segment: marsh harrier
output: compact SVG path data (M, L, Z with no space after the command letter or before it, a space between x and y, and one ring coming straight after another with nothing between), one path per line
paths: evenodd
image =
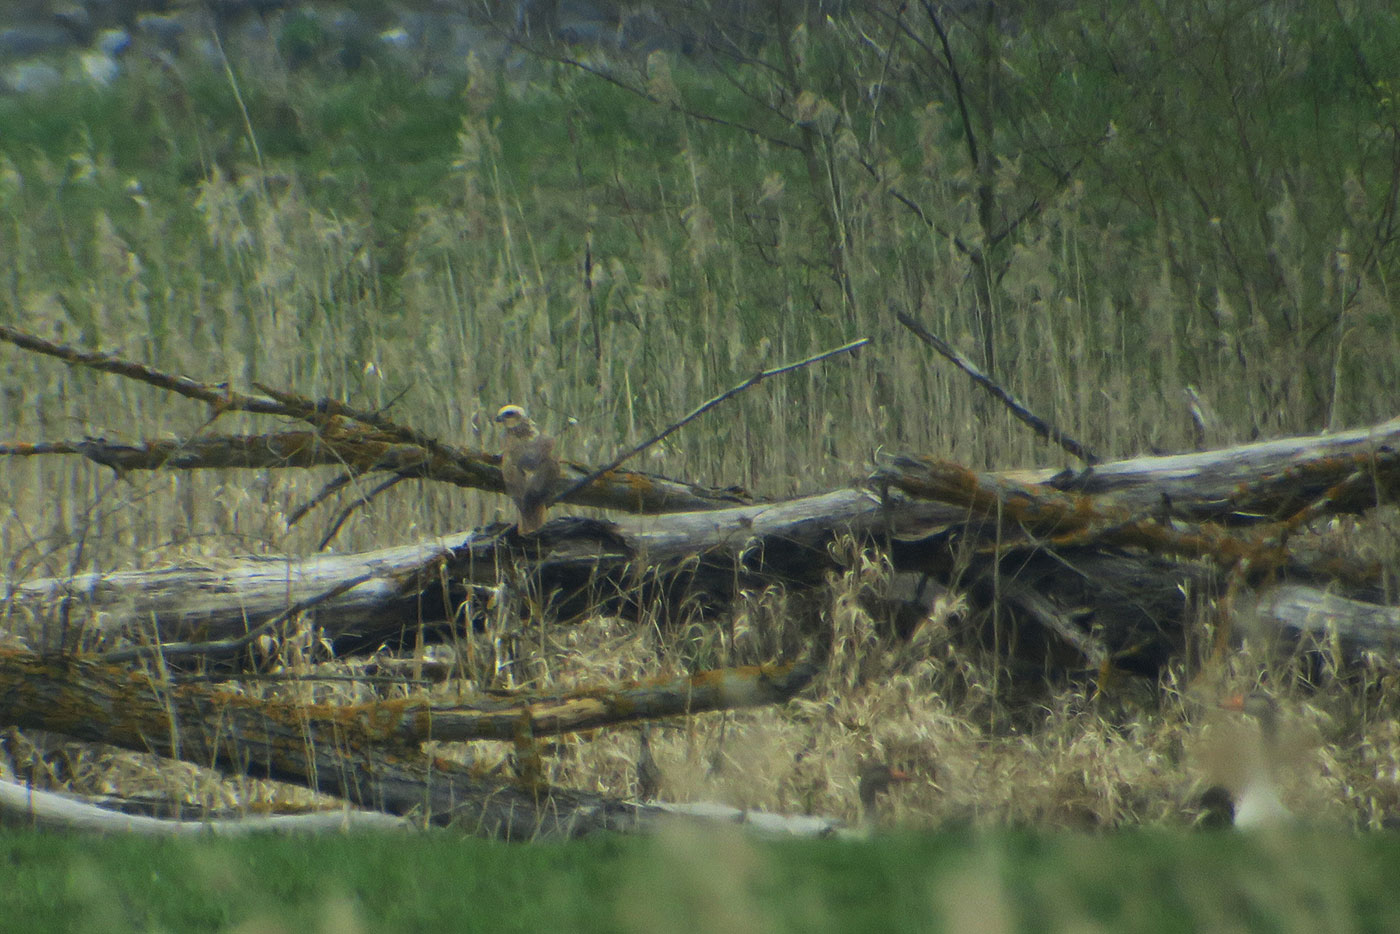
M512 404L501 407L494 420L504 425L505 435L501 466L506 493L514 500L519 512L518 531L522 534L533 534L543 525L546 508L560 476L559 462L554 451L554 440L540 432L521 406Z

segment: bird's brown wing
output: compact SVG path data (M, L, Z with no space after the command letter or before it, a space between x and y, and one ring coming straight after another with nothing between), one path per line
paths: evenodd
M507 493L513 498L520 512L519 530L523 535L535 531L543 524L546 504L560 477L558 460L554 452L554 440L541 434L533 438L507 445L502 462L503 477Z

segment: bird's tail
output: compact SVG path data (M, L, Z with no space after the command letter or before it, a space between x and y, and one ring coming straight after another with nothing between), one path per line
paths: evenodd
M521 535L526 535L535 533L542 527L545 521L545 508L543 504L534 504L522 508L518 525L518 530Z

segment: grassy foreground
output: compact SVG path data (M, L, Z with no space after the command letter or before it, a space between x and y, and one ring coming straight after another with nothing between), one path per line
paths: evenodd
M1030 833L897 835L870 841L759 841L733 833L676 829L655 839L603 839L566 844L508 845L442 834L408 837L337 837L178 841L0 831L0 856L8 883L0 891L0 929L36 932L82 930L405 931L409 930L572 931L891 931L895 930L1382 931L1400 926L1400 902L1391 883L1400 867L1400 836L1305 833L1253 838L1236 834L1139 832L1098 836Z

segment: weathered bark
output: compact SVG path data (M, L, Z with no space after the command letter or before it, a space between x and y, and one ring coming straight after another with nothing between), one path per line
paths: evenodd
M1288 553L1277 541L1261 536L1236 534L1219 524L1177 526L1157 516L1102 502L1096 497L1060 491L1047 485L1020 482L1001 475L975 472L959 465L929 459L891 458L877 471L876 480L911 496L964 505L973 531L998 550L1041 541L1060 547L1090 545L1140 548L1149 552L1187 558L1210 558L1227 567L1245 560L1271 567L1284 563Z
M454 705L402 710L395 733L400 739L458 741L484 739L512 740L517 737L525 721L534 736L571 732L700 712L784 703L810 682L817 670L809 663L724 668L686 677L650 680L611 688L595 688L551 695L510 696L502 698L468 698ZM386 717L378 716L377 723L387 727Z
M1336 433L1280 439L1194 453L1127 459L1077 471L1013 471L1000 475L1011 481L1037 484L1093 498L1097 509L1118 508L1132 514L1237 525L1271 521L1300 521L1313 515L1359 512L1383 502L1393 502L1400 491L1400 417L1377 425Z
M377 472L450 483L491 492L504 492L499 455L448 447L405 442L394 434L338 421L316 431L297 431L250 435L216 436L126 444L91 438L79 441L0 445L0 454L11 456L76 454L117 471L176 469L278 468L341 467L354 477ZM617 468L564 498L567 503L644 514L713 509L752 502L752 498L740 489L713 489L656 475ZM558 489L563 491L591 473L585 465L564 462Z
M534 736L559 734L664 717L782 703L808 684L816 672L810 663L791 663L721 669L685 676L549 694L472 695L445 704L410 698L349 705L307 705L252 697L190 681L158 686L149 676L90 660L40 656L14 650L0 650L0 687L15 692L0 704L0 710L21 718L32 716L32 707L44 708L45 695L29 688L85 679L104 690L70 712L44 710L42 716L82 719L87 725L125 720L124 731L101 739L130 747L130 730L169 730L170 712L188 704L216 712L218 722L246 742L255 724L262 732L263 757L284 762L300 753L293 747L299 741L360 751L371 745L408 748L426 741L513 740L525 722ZM66 733L59 722L49 721L38 725ZM132 696L143 699L133 706L123 698Z
M360 554L280 559L247 557L221 561L214 566L87 574L8 585L7 614L18 620L49 620L66 601L74 618L87 611L89 628L140 639L158 631L164 640L190 641L234 638L283 612L289 604L311 599L349 580L366 580L318 606L308 616L332 638L366 641L394 638L406 627L445 622L476 585L495 588L504 578L552 597L561 612L585 609L591 599L640 599L645 588L683 588L728 576L730 589L738 583L766 585L761 576L772 573L792 582L818 583L829 562L825 545L837 532L872 535L888 526L888 511L868 492L850 489L775 504L671 515L662 520L625 519L615 523L553 519L536 539L526 541L491 530ZM900 511L923 527L956 520L958 511L920 503Z
M407 627L448 621L463 603L484 606L484 588L530 591L562 616L601 607L621 613L656 600L721 607L739 591L781 583L798 590L820 584L837 563L827 547L841 534L890 545L895 568L934 572L953 563L944 533L953 530L1000 573L1018 577L1017 563L995 564L1010 549L1099 549L1150 577L1195 578L1191 565L1152 564L1151 554L1175 560L1209 557L1222 566L1301 575L1303 585L1338 576L1354 584L1374 582L1366 567L1305 568L1287 551L1286 534L1305 518L1394 500L1400 480L1400 419L1370 429L1247 445L1213 452L1103 464L1080 474L1037 472L980 473L926 459L896 458L884 462L871 483L884 494L853 488L772 503L607 523L558 517L531 539L486 532L359 555L230 560L219 567L84 575L11 585L8 613L39 620L53 617L59 604L91 613L89 625L134 637L158 631L164 640L228 639L348 580L366 579L306 614L332 639L367 642L397 638ZM1022 611L1068 638L1067 619L1052 606L1022 599ZM1120 640L1103 631L1089 640L1068 640L1094 658ZM1168 636L1180 627L1183 601L1150 623Z
M1380 425L1336 434L1284 439L1184 455L1152 456L1101 464L1081 471L1018 471L978 473L954 464L926 458L888 457L872 479L918 498L967 507L979 518L1001 513L1009 522L1052 533L1074 532L1096 523L1119 523L1169 519L1239 525L1292 520L1313 515L1360 511L1394 499L1400 490L1400 418Z
M345 809L307 813L195 819L164 819L115 810L79 797L40 790L0 778L0 824L91 833L119 833L160 836L241 836L254 833L311 833L414 830L421 824L415 820L382 812ZM670 818L742 828L774 836L817 837L859 835L834 818L815 815L786 815L708 802L684 803L657 802L650 804L623 805L635 811L633 822L619 821L612 829L647 831ZM590 829L588 815L578 815L571 828L580 832Z
M1371 650L1392 653L1400 648L1400 607L1380 605L1351 599L1315 588L1294 584L1283 584L1265 590L1252 601L1246 601L1236 609L1245 616L1245 622L1269 634L1279 633L1295 637L1308 636L1326 645L1335 638L1346 648Z
M217 640L237 637L283 612L288 606L328 592L341 583L363 577L369 578L319 607L312 620L334 634L377 633L444 618L444 603L428 590L424 607L404 582L417 580L414 572L448 552L440 539L355 555L315 555L297 559L242 557L200 566L181 566L145 571L82 574L69 579L45 579L7 588L6 628L37 630L40 647L51 648L51 640L42 638L47 624L66 603L73 619L89 629L146 642L158 633L164 641Z
M600 829L632 830L643 810L619 800L583 792L484 781L463 766L424 755L417 746L425 738L446 739L444 732L470 733L471 715L407 699L340 707L267 701L194 683L159 684L146 674L70 657L47 657L0 649L0 722L187 760L232 772L289 781L345 798L356 805L395 814L415 814L435 823L451 823L475 832L518 839L544 835L574 835ZM562 695L538 706L513 707L513 731L528 722L534 735L638 718L644 708L673 713L784 700L809 680L812 670L801 665L734 670L689 678L692 694L685 698L683 683L635 687L620 701L605 701L602 691ZM507 713L493 710L480 719L490 736Z

